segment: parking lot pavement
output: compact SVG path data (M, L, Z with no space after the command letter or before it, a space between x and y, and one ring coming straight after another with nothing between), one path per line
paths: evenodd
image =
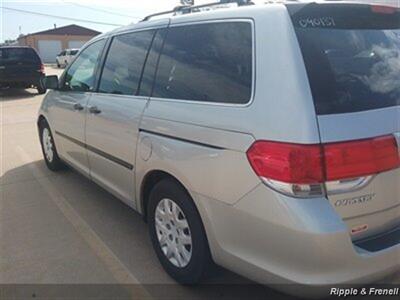
M53 173L47 170L42 159L36 125L36 116L43 96L37 95L35 90L6 90L0 92L1 151L0 206L0 284L121 284L121 293L135 299L146 298L155 298L172 293L180 298L198 299L222 297L229 299L240 299L245 295L250 299L272 297L276 298L276 292L251 282L230 272L216 268L214 274L208 281L210 285L195 287L186 287L175 285L162 269L153 252L147 232L147 228L140 215L99 187L74 171L68 170L58 173ZM47 74L59 74L63 71L49 66L46 69ZM33 290L37 291L41 286L28 286L26 292L31 296ZM119 292L108 286L107 291L114 295ZM217 289L209 289L213 284L220 284ZM396 276L393 280L398 283L400 276ZM229 284L236 284L234 290Z

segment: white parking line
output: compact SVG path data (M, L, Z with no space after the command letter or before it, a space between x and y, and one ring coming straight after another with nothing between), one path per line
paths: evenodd
M120 284L129 285L128 289L134 299L150 299L152 298L143 286L141 286L138 280L125 266L112 251L80 216L57 189L54 185L37 166L30 164L29 166L33 175L37 181L46 192L54 203L79 234L106 266L116 280ZM24 163L31 163L33 160L27 152L20 146L16 146L17 151Z

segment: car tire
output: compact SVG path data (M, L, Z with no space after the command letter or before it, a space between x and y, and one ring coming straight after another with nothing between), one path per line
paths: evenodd
M155 185L150 194L147 213L148 218L150 238L157 256L162 266L169 275L178 282L182 284L195 284L205 277L212 263L209 247L204 228L199 214L192 199L185 189L173 179L164 179ZM172 210L173 205L177 205L174 209L177 213L169 219L164 215L164 222L161 221L160 214L164 206L164 214L168 206ZM166 243L178 249L172 257ZM169 252L170 258L166 257Z
M47 91L47 89L43 87L37 87L38 94L41 95L46 93Z
M56 172L66 168L64 164L59 157L58 154L51 130L46 120L42 120L39 125L39 132L42 151L45 163L50 170Z
M39 81L37 88L38 94L43 95L41 94L45 94L47 90L44 83L44 78L41 78Z

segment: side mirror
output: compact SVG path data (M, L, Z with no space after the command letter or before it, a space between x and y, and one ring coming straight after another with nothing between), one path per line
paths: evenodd
M54 75L50 75L52 76L46 76L45 79L45 86L47 89L51 89L55 90L59 89L59 81L58 76Z

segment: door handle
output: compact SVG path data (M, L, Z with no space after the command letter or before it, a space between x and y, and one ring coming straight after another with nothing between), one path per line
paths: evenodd
M77 111L81 111L85 108L79 103L75 103L73 106L73 109Z
M89 108L89 112L93 114L100 114L101 112L100 108L99 110L97 106L92 106L90 107Z

